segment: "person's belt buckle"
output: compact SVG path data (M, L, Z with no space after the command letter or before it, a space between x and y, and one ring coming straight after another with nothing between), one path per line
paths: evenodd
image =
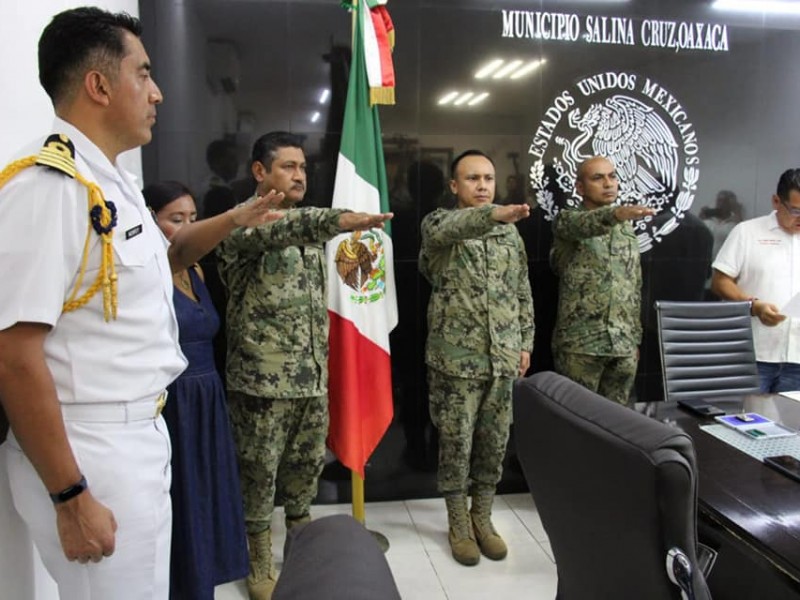
M167 399L167 391L163 391L158 397L156 401L156 407L155 418L158 418L161 414L163 410L166 405Z

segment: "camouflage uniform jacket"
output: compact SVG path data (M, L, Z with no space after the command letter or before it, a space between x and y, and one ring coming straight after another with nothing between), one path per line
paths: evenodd
M601 356L627 356L634 352L641 341L642 331L640 317L641 291L642 281L638 241L630 221L620 222L614 216L615 205L590 210L584 209L561 211L554 222L554 238L551 261L554 270L559 277L559 307L553 338L553 348L563 351Z
M526 252L515 225L496 223L491 217L492 206L451 210L439 209L425 217L422 223L422 242L418 268L433 287L428 309L428 335L426 345L426 364L451 376L471 378L514 377L518 375L520 351L532 351L534 332L533 307Z
M288 209L280 220L251 229L238 228L221 245L218 251L220 274L229 292L227 311L227 386L231 390L266 398L290 398L320 396L327 393L328 328L325 252L321 244L341 232L337 221L344 210L307 207Z

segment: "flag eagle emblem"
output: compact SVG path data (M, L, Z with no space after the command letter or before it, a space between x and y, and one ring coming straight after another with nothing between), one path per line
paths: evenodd
M370 232L355 231L338 244L335 256L336 271L344 284L356 292L349 297L356 303L371 303L381 298L385 292L385 255L382 241L380 235Z

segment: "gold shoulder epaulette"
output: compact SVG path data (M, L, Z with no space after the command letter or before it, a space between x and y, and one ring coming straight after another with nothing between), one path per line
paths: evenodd
M46 140L37 157L36 164L40 166L45 166L65 174L74 179L77 172L75 157L75 149L73 144L65 134L51 134Z
M4 186L12 177L24 169L35 165L47 167L75 179L88 189L88 203L89 225L83 250L82 259L76 282L69 297L62 307L63 312L73 311L85 305L102 288L104 315L105 320L116 319L118 305L117 282L113 251L113 230L117 223L116 208L112 203L105 200L102 191L96 183L88 181L77 172L74 145L65 134L54 134L49 136L39 154L21 159L8 164L0 173L0 189ZM87 270L88 256L92 231L96 232L101 239L101 264L94 282L86 290L82 295L78 296Z

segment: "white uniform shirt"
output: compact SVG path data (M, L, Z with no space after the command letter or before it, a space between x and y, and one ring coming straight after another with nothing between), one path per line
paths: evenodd
M733 229L720 250L712 267L736 280L739 287L745 294L773 304L781 310L793 296L800 292L800 235L789 234L781 228L774 211L769 215L740 223ZM789 318L775 327L764 326L755 316L752 320L756 357L758 361L777 363L783 362L800 363L800 319Z
M76 147L77 170L85 179L99 184L107 201L116 204L118 222L114 232L114 258L118 279L118 319L105 322L101 288L84 307L64 314L61 307L73 289L79 270L89 221L87 187L63 174L37 165L18 173L0 191L0 331L20 322L44 323L52 326L44 345L47 364L53 376L60 402L122 402L153 398L179 375L187 364L178 346L178 329L172 302L173 285L166 250L168 244L150 214L131 174L111 164L99 148L77 129L57 117L52 132L66 134ZM100 237L92 230L88 266L79 296L93 283L100 264ZM31 149L24 156L38 153L44 140Z

